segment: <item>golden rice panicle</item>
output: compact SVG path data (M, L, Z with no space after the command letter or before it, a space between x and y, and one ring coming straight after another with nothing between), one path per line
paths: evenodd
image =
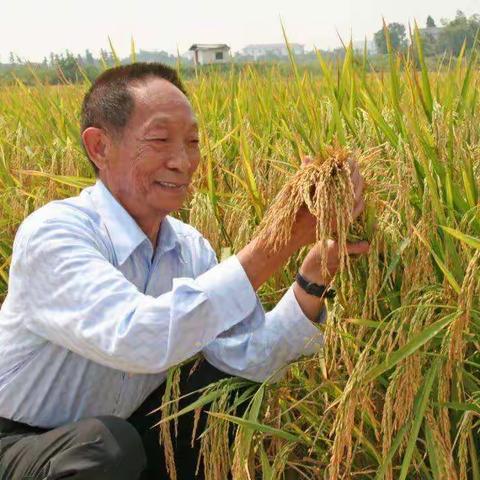
M316 241L326 245L328 239L333 238L338 241L340 254L340 271L344 270L348 265L347 240L348 229L353 221L353 211L355 196L354 188L351 177L351 170L349 160L350 152L345 149L337 147L328 147L324 155L316 157L313 162L300 168L284 186L276 197L259 226L256 236L259 243L266 248L276 251L288 243L293 233L292 229L296 218L301 208L305 207L317 220L316 229ZM322 273L327 273L326 256L321 259L320 266Z

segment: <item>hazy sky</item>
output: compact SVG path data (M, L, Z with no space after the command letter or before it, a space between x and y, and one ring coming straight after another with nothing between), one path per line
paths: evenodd
M97 56L99 49L108 47L107 35L111 37L115 47L122 56L128 55L131 35L135 40L138 49L153 50L166 50L172 53L186 51L192 43L228 43L235 52L250 43L274 43L282 41L280 15L284 21L290 41L304 44L308 50L314 46L325 49L338 46L337 30L344 39L362 39L380 28L382 15L390 22L397 21L406 23L416 18L422 25L430 13L439 24L440 18L453 18L457 9L461 9L468 15L480 12L480 0L248 0L233 1L224 0L166 1L160 0L80 0L0 0L0 61L6 62L10 51L34 61L39 61L51 51L59 52L68 49L74 53L83 53L87 47Z

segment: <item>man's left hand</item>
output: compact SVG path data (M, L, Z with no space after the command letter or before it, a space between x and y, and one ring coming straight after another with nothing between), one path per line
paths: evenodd
M316 243L310 250L304 260L299 270L302 275L312 282L324 285L328 285L333 279L338 270L340 261L339 254L338 242L333 240L328 240L326 248L326 252L322 252L324 246L320 243ZM360 242L347 243L347 253L352 256L357 256L368 253L370 244L366 241L358 241ZM328 275L327 277L322 276L320 267L322 254L326 255Z
M339 255L338 243L333 240L329 240L326 248L328 277L324 277L321 273L320 262L323 247L321 243L317 243L310 249L301 266L299 271L308 281L327 286L331 283L339 267L340 260ZM324 303L323 299L307 293L295 282L294 287L294 293L297 300L305 315L312 321L316 321ZM348 255L357 256L368 253L369 249L369 244L366 240L347 244Z

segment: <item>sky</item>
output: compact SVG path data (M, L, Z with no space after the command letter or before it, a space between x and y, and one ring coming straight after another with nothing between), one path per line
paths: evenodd
M439 25L441 18L454 18L457 8L469 15L480 12L480 0L238 0L234 2L227 0L172 0L168 2L161 0L0 0L0 62L7 62L11 51L23 59L39 62L52 51L58 53L67 49L75 54L84 52L88 48L97 57L101 48L108 49L108 35L112 40L114 47L121 56L128 56L130 49L130 38L134 38L138 50L165 50L171 53L183 53L194 43L227 43L234 52L251 43L276 43L283 42L280 19L284 22L290 42L302 43L308 51L315 46L320 49L330 49L340 45L339 34L344 40L370 38L381 26L382 16L388 21L407 24L415 19L423 25L430 14Z

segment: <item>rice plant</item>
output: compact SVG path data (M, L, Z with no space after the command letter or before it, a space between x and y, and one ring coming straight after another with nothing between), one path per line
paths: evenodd
M333 144L357 157L367 185L367 208L355 235L371 240L370 254L339 274L336 281L346 285L329 305L329 317L323 329L326 344L321 355L295 362L280 383L249 386L238 399L233 380L206 390L204 400L190 407L210 409L209 428L202 437L209 479L222 480L231 468L234 479L327 479L353 478L378 479L480 479L480 205L479 200L480 146L477 55L475 49L467 56L464 49L458 58L444 59L434 72L426 69L420 35L415 28L412 46L406 55L390 52L389 72L370 71L367 57L358 57L349 46L342 64L328 63L318 53L319 75L299 68L291 54L291 76L285 77L274 64L269 69L248 66L225 73L200 69L187 86L200 123L203 160L196 176L194 193L179 217L197 227L211 242L220 258L237 251L258 232L285 222L281 242L288 233L289 219L302 200L307 202L320 220L318 238L323 240L332 234L327 199L342 211L349 203L348 187L334 193L324 189L312 200L310 189L294 185L318 185L324 177L319 163L308 169L299 169L304 156L323 158ZM0 295L5 295L14 232L24 216L51 199L75 195L94 178L78 142L78 108L86 86L28 87L19 84L0 88ZM267 308L275 304L293 280L304 250L258 292ZM238 425L235 445L229 450L223 430L228 422ZM235 416L235 407L241 401L249 404L243 417ZM276 197L283 216L269 217ZM165 407L165 422L173 415L171 407Z

